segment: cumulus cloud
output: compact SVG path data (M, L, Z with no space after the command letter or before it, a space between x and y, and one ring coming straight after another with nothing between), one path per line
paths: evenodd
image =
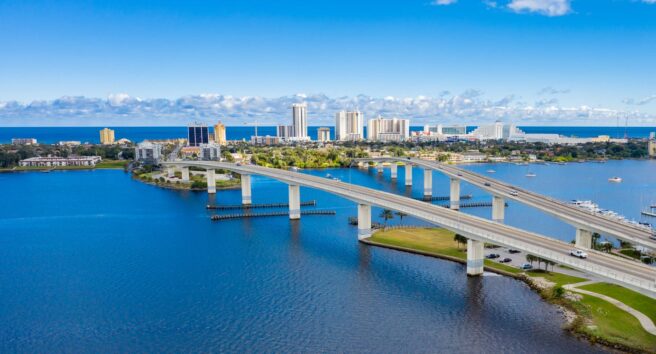
M309 125L333 125L335 112L346 109L360 109L368 119L377 116L410 118L413 125L444 123L459 123L476 124L494 121L498 119L525 124L547 124L556 125L579 124L588 125L613 123L617 117L629 116L636 124L656 123L656 116L645 113L617 111L601 107L580 106L564 107L557 100L547 98L533 103L519 102L513 94L498 98L487 98L481 91L471 89L455 95L446 91L437 96L397 97L390 96L382 98L364 95L337 97L331 97L321 94L301 94L270 98L255 96L240 97L217 94L206 94L187 96L174 99L140 99L123 94L110 96L106 99L83 97L63 97L49 101L36 101L25 103L14 101L0 102L0 126L59 125L184 125L193 121L213 122L221 120L230 125L241 125L257 120L260 125L289 124L291 117L290 107L294 103L306 102L308 106Z
M652 4L656 4L656 0L642 0L643 3Z
M571 12L571 0L512 0L508 3L507 7L513 11L519 13L535 13L550 16L562 16Z
M459 0L435 0L431 3L434 5L442 6L445 5L450 5L455 3Z
M648 104L654 101L656 101L656 94L640 99L632 99L634 98L624 99L622 102L629 105L639 105L639 106ZM653 1L656 2L656 0Z
M570 93L570 89L557 89L549 86L543 88L538 91L538 95L549 95L566 94Z

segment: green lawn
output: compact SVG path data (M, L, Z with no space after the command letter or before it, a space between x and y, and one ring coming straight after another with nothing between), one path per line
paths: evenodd
M130 162L126 160L104 160L96 164L96 168L101 169L123 169Z
M586 285L580 287L581 289L591 291L611 297L618 300L648 316L656 324L656 300L634 291L614 284L604 283L596 283L594 284Z
M580 330L587 333L610 341L615 342L631 347L637 347L653 353L656 346L656 337L650 334L644 330L637 319L628 313L601 299L595 297L583 295L582 301L574 304L583 316L591 321L592 325L582 324Z
M532 270L525 273L531 277L541 277L548 281L556 284L556 286L561 286L586 281L587 279L582 278L554 272L548 272L537 270Z

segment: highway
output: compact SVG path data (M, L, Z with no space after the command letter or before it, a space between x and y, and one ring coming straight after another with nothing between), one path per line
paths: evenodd
M264 176L289 184L318 189L346 198L355 202L403 212L407 214L435 225L441 226L470 238L521 250L616 282L646 290L656 295L656 270L639 262L624 259L592 250L588 251L589 257L584 260L569 256L572 245L561 241L492 221L394 194L330 179L313 176L302 173L250 165L239 165L231 163L204 161L163 162L163 166L187 167L191 166L207 169L223 169L242 174L252 174Z
M656 241L649 238L653 233L646 227L631 224L610 218L544 195L517 187L507 183L455 166L432 161L414 158L394 157L383 157L381 158L368 158L356 159L356 161L400 162L409 163L413 165L442 172L450 177L462 180L478 187L490 193L534 207L558 218L576 227L621 239L645 247L656 250Z

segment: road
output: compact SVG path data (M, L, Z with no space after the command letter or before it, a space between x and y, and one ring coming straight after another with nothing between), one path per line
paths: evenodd
M243 174L252 174L264 176L289 184L319 189L359 203L400 211L429 223L440 226L470 238L520 250L617 282L649 291L656 296L656 269L635 261L625 259L591 250L587 259L580 259L569 256L572 245L561 241L492 221L398 195L330 179L294 172L251 165L240 165L224 162L183 161L179 162L163 162L167 166L193 166L208 169L224 169Z
M392 157L384 157L382 158L367 158L359 159L355 161L377 161L410 163L417 166L442 172L450 177L462 180L478 187L494 195L500 196L539 209L564 221L576 227L621 239L656 251L656 240L649 239L652 234L650 228L624 222L583 209L562 201L531 191L455 166L432 161L414 158Z

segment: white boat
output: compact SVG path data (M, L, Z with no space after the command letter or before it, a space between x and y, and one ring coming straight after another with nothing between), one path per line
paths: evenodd
M618 183L622 182L622 178L618 177L611 177L613 178L609 178L608 181L611 182Z
M538 176L534 173L528 173L524 176L529 177L535 177Z
M485 172L490 173L495 173L496 171L492 169L489 169Z

